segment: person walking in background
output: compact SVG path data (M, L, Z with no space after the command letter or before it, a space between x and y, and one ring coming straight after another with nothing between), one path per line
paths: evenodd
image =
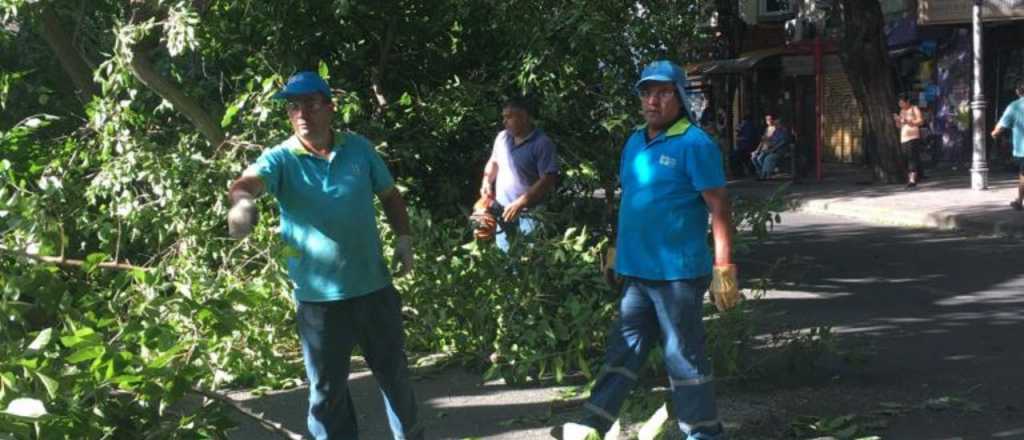
M1012 208L1019 211L1023 209L1022 202L1024 198L1024 80L1017 82L1016 91L1018 98L1008 105L991 133L994 139L1007 130L1012 130L1012 135L1013 157L1018 167L1018 194L1015 200L1009 202Z
M656 61L647 66L635 85L646 124L632 132L626 141L620 163L621 196L616 244L608 253L611 257L610 271L623 279L618 321L610 329L605 363L584 406L587 414L579 423L568 423L555 428L551 434L565 440L598 440L612 427L625 400L637 382L651 348L660 342L671 386L672 405L682 432L691 440L716 440L724 434L717 412L710 365L706 356L702 306L704 294L710 286L716 306L725 309L737 304L736 272L731 259L732 245L730 211L721 153L710 137L687 116L686 75L680 67L668 61ZM709 212L714 246L713 257L707 241Z
M481 196L494 198L504 209L501 217L506 228L495 235L497 246L506 252L509 248L509 236L518 234L525 235L530 233L537 227L536 220L521 215L529 208L541 202L555 186L558 180L559 166L556 146L545 133L534 125L535 111L526 100L514 98L505 102L502 109L503 130L498 133L493 143L491 156L485 166L480 191Z
M898 103L901 112L893 115L897 126L900 130L901 153L907 162L908 178L907 188L912 189L916 187L920 168L920 153L924 145L921 136L921 128L925 123L920 109L911 103L910 94L904 93L899 96Z
M400 266L396 276L403 276L412 270L413 259L409 220L405 204L385 164L367 139L355 133L334 130L335 109L327 83L315 72L301 72L291 77L274 99L284 100L294 136L266 151L230 186L229 234L236 239L247 236L258 220L254 199L267 191L276 198L280 212L280 236L298 256L289 258L288 271L295 288L296 318L309 384L308 432L317 440L358 438L356 414L347 384L352 350L358 344L381 390L392 434L396 440L424 438L417 421L417 406L407 367L400 301L382 256L373 197L380 201L390 226L397 237L394 259Z

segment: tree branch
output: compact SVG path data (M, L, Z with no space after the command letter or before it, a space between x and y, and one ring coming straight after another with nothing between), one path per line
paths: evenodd
M159 73L149 58L150 50L159 46L156 37L149 37L132 47L132 56L131 67L133 75L141 82L171 104L174 109L185 116L207 140L211 144L217 149L226 138L218 120L214 118L201 106L199 102L183 92L181 86ZM165 20L168 12L157 0L129 0L133 7L131 22L136 23L152 18L159 20ZM205 3L199 5L205 7Z
M0 253L32 259L43 263L66 267L72 267L79 268L87 265L87 261L61 257L45 256L29 253L24 251L16 250L0 247ZM135 270L148 271L153 269L146 267L136 266L126 263L113 261L111 262L102 262L95 265L96 267L113 270Z
M291 440L301 440L303 436L292 431L286 428L280 423L269 420L244 407L238 402L224 395L211 391L197 388L193 388L193 392L201 395L221 402L231 407L240 413L258 422L260 426L284 438Z
M389 16L385 35L381 42L378 61L376 68L373 73L371 79L371 90L375 96L378 107L378 111L381 111L388 106L388 101L386 97L383 93L382 82L383 76L390 54L394 41L397 30L397 15L393 14Z
M173 108L182 113L214 147L219 147L224 140L225 136L218 122L207 113L196 100L187 95L175 84L158 73L144 53L135 47L131 64L132 71L136 78L163 98L172 104Z
M83 102L89 102L94 96L99 94L99 89L92 79L92 71L79 52L75 49L70 37L64 30L51 6L47 4L41 8L39 15L42 36L56 56L60 64L76 88L78 96Z

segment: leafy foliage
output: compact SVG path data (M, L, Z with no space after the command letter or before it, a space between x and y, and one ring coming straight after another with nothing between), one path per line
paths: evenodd
M636 119L631 87L640 64L656 57L675 58L703 40L700 10L694 2L390 0L281 3L246 0L229 2L152 0L71 2L5 0L0 3L0 277L0 405L0 430L21 437L205 438L218 436L228 426L221 407L213 403L190 415L177 409L192 389L289 386L302 379L287 278L278 260L283 252L270 215L245 242L226 240L224 193L229 182L263 149L289 133L282 109L268 98L292 71L318 69L336 89L339 124L374 138L413 205L419 265L413 277L399 282L406 303L408 343L415 350L456 352L478 361L497 354L491 373L514 382L588 369L599 352L613 308L612 294L599 279L595 266L609 221L607 202L589 197L598 188L613 193L619 145ZM539 98L541 123L555 139L565 160L563 183L549 204L551 230L507 254L469 242L463 219L498 124L500 100L516 93ZM90 68L95 93L85 93L66 64L74 58ZM72 51L55 57L59 36L46 21L55 19ZM224 132L227 141L212 143L203 121ZM737 216L746 231L766 218ZM262 200L261 211L273 212L272 201ZM145 75L149 65L162 82Z

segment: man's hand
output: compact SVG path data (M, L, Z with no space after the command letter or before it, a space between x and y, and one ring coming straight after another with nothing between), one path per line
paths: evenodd
M616 249L615 246L609 246L602 261L601 270L606 282L616 291L621 288L622 282L622 278L616 273L615 268Z
M258 221L258 211L251 197L252 196L244 196L239 198L229 211L228 218L229 235L235 239L242 239L248 235Z
M412 237L408 235L402 235L397 238L395 245L392 261L392 269L395 270L394 277L402 277L410 273L413 267Z
M716 307L720 311L724 311L732 308L738 303L741 297L738 290L737 272L734 264L716 265L713 269L713 278L709 289Z
M505 208L503 212L502 217L505 222L511 222L516 220L520 214L522 210L527 206L527 199L523 196L517 197L517 199L507 206Z

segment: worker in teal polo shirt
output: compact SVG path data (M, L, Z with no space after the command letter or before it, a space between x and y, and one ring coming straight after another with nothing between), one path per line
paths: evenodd
M716 410L710 366L705 353L702 314L703 295L710 285L715 304L723 310L735 305L739 297L731 258L730 211L721 153L714 141L696 124L687 109L686 78L679 66L667 61L656 61L647 66L635 86L646 124L633 132L626 141L619 169L622 192L612 269L621 277L623 293L617 322L610 329L605 363L584 407L587 414L580 423L568 423L555 430L555 436L570 440L599 440L615 421L623 403L636 382L652 346L661 343L670 383L672 404L681 430L691 440L723 439L723 429ZM707 242L709 212L714 243L713 257Z
M288 273L294 285L298 326L310 388L307 424L310 432L315 439L357 439L356 417L347 385L352 349L358 343L382 391L391 430L395 439L420 439L424 436L417 424L417 407L408 373L401 316L401 304L382 255L373 197L379 199L392 230L398 236L394 259L398 266L397 277L410 272L413 263L409 222L406 207L383 160L366 138L351 132L334 130L335 110L329 87L317 73L303 71L293 76L274 98L284 100L294 135L264 153L230 186L229 234L237 239L246 236L258 220L253 199L265 192L275 196L280 212L280 235L294 255L288 258Z
M1009 203L1012 209L1020 211L1024 208L1024 175L1024 79L1016 84L1016 91L1018 99L1010 103L1007 107L991 133L992 138L996 138L1007 130L1012 130L1012 155L1018 168L1018 190L1017 197Z

